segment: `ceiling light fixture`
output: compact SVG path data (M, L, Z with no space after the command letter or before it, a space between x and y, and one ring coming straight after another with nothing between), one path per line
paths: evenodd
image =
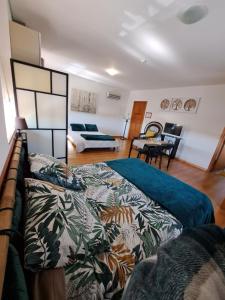
M161 38L153 33L145 32L143 32L140 39L141 43L140 44L141 46L140 51L142 48L142 53L146 55L147 56L141 56L140 61L147 59L147 64L152 62L156 59L157 60L163 60L168 63L173 62L177 59L176 58L172 49L169 44L165 43L167 42ZM150 57L151 61L149 59Z
M186 9L177 16L180 20L183 23L188 25L193 24L198 22L207 16L208 12L208 8L207 6L202 4L203 5L199 4L200 5L194 5Z
M169 50L166 44L159 38L158 37L151 34L146 36L146 40L148 47L148 48L151 52L150 53L154 54L154 55L162 58L163 57L168 57L170 51Z
M119 71L114 68L109 68L105 70L110 76L114 76L120 73L119 72Z

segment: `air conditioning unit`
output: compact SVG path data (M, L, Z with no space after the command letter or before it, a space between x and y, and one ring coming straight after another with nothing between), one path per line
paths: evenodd
M121 96L112 92L107 92L107 94L106 94L108 99L120 100L121 98Z

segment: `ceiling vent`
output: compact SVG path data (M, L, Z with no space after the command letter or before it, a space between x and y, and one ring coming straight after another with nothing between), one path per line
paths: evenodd
M120 100L121 98L121 96L113 92L107 92L106 96L107 96L108 99Z

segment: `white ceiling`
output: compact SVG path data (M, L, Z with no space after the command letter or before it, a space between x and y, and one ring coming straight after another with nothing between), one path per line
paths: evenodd
M87 78L127 89L146 89L208 84L216 84L225 83L225 26L224 22L225 0L91 0L10 0L11 4L13 17L24 22L30 27L41 32L42 40L43 56L47 65L56 68ZM207 17L199 22L191 25L182 24L176 16L179 12L193 4L206 3L209 9L209 13ZM105 73L105 69L112 67L118 69L121 73L113 77ZM147 59L147 63L140 62Z

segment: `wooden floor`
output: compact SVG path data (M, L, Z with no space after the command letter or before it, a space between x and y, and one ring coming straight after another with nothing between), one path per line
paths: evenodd
M210 173L205 172L199 169L178 160L173 160L170 165L168 173L187 183L208 195L212 201L215 209L218 207L225 197L225 177L216 174ZM77 165L82 164L93 163L110 160L122 158L127 158L128 156L130 141L124 140L118 140L120 144L120 151L116 152L109 149L104 150L102 149L90 150L86 150L81 153L76 153L75 148L70 141L68 145L69 150L68 155L68 163L71 165ZM167 172L166 167L167 159L165 158L162 165L162 170ZM131 157L136 157L137 153L134 149L131 154Z

